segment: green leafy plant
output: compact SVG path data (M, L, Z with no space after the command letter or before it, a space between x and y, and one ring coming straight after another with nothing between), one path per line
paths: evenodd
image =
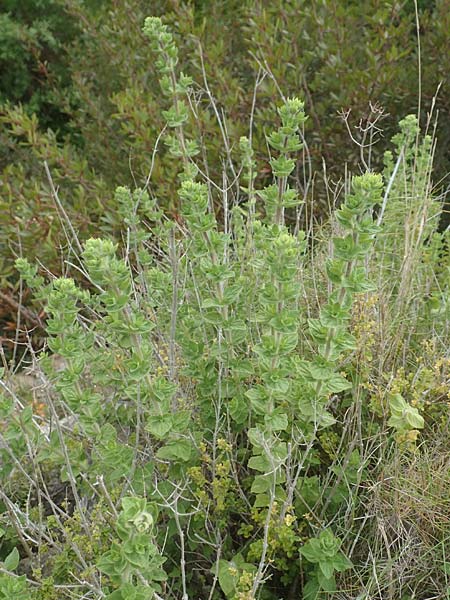
M388 424L395 428L399 434L400 438L415 441L419 429L423 429L424 425L424 420L417 408L409 405L400 394L395 394L390 398L389 403L391 414Z
M316 598L319 591L323 590L327 592L332 592L336 591L335 572L341 572L349 569L352 565L350 561L345 556L340 549L341 541L334 536L332 532L328 530L323 530L318 537L310 539L300 550L303 557L311 564L316 565L315 570L315 574L316 580L312 579L308 584L304 591L304 598Z
M14 548L0 565L2 569L0 573L0 597L5 599L17 600L23 596L24 592L28 592L28 588L25 576L18 576L13 572L17 569L20 560L20 556L17 548Z
M299 217L303 205L296 174L306 146L302 131L306 121L304 101L294 96L286 98L278 108L274 123L266 131L271 181L258 182L258 157L251 135L236 137L237 156L225 148L228 163L217 182L205 168L205 149L195 138L192 80L177 69L180 55L173 35L159 18L148 18L143 28L157 58L156 66L164 98L163 124L177 197L159 197L150 178L143 188L116 187L114 224L122 235L83 238L69 228L77 277L44 275L23 256L15 262L22 283L31 288L46 317L46 349L32 355L31 370L45 400L40 411L18 396L13 374L3 369L0 392L0 498L3 524L8 519L8 542L0 547L5 568L1 575L11 590L27 586L31 597L145 599L205 597L244 600L332 596L347 588L359 596L372 587L371 577L384 582L385 557L368 567L365 533L372 530L367 514L385 457L411 461L419 450L413 439L406 449L400 438L420 429L426 438L430 416L412 395L414 384L427 395L432 388L438 399L447 379L444 336L435 334L441 316L417 319L406 340L382 317L388 313L396 323L429 307L429 298L416 292L424 284L429 292L441 292L445 276L427 242L438 224L434 214L428 226L414 229L415 260L399 262L395 246L407 243L407 223L421 222L419 200L426 193L426 207L435 206L429 186L403 207L401 193L409 200L431 146L429 140L413 149L406 130L417 127L409 117L396 141L400 166L388 155L385 177L369 170L348 179L328 223L321 230L302 232ZM435 364L408 380L424 331L433 339ZM405 235L391 239L395 219L404 226ZM406 272L415 277L408 286Z
M155 506L149 505L144 499L133 497L123 497L122 502L122 512L118 515L116 528L120 541L114 543L111 549L101 556L98 565L99 569L108 575L113 584L119 585L118 589L106 597L117 600L131 598L138 600L144 600L150 596L156 591L161 591L160 581L164 581L166 577L164 571L160 568L165 559L159 555L158 549L152 542L151 531L157 515Z

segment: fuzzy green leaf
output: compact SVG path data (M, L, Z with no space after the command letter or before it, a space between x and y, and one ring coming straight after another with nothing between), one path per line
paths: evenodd
M9 571L13 571L18 567L20 560L20 556L18 551L16 547L8 554L9 555L5 558L4 563L5 569Z

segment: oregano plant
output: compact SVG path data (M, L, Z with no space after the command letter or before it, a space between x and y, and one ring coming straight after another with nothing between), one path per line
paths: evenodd
M387 230L380 219L386 190L382 175L368 171L349 179L323 239L289 226L286 214L302 202L293 177L303 144L301 136L306 117L303 99L287 97L274 112L274 128L267 135L272 182L259 186L258 160L248 136L235 141L238 154L233 170L239 181L230 183L225 166L222 182L212 182L196 162L200 148L188 135L186 124L193 117L189 96L193 79L177 71L178 51L171 33L159 18L148 18L143 28L154 52L163 96L172 103L163 113L170 134L165 138L170 154L179 165L179 194L162 205L177 205L176 215L164 213L149 181L141 189L116 188L115 201L123 227L121 240L98 237L85 240L74 265L82 275L82 283L68 277L44 277L25 259L16 260L18 272L46 313L46 348L31 361L45 401L42 414L23 404L5 377L0 400L2 489L0 499L10 517L8 551L0 571L0 593L3 597L68 598L152 599L197 598L240 600L334 597L343 578L358 565L351 525L359 519L364 489L360 484L375 461L374 445L382 434L395 447L403 435L413 444L426 420L401 394L390 394L385 412L370 412L370 381L363 380L359 336L354 309L378 290L377 251ZM32 574L16 573L26 555L33 566ZM36 498L32 511L26 511L30 497ZM63 486L63 500L53 491Z
M155 66L160 76L161 91L172 103L171 107L162 111L168 127L175 134L168 134L165 140L170 153L174 160L182 159L183 167L182 178L189 179L194 178L197 172L196 166L190 159L200 152L196 141L187 137L184 126L189 116L187 97L193 82L191 77L181 72L177 74L178 54L178 48L174 42L172 34L167 26L163 24L159 17L147 17L143 29L144 35L150 40L151 46L157 57Z

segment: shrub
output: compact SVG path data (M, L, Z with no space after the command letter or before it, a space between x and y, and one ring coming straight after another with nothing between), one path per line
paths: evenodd
M70 89L70 75L67 70L69 60L66 45L78 34L76 22L70 19L61 4L53 0L4 0L0 12L0 104L11 103L24 103L28 114L37 113L42 127L49 127L62 133L65 129L68 119L59 103L60 94L67 93Z

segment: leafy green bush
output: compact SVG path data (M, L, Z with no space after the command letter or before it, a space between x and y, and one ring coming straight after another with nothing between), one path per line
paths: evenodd
M117 187L113 203L123 240L98 236L82 241L64 220L73 249L70 261L80 274L78 283L69 277L47 277L23 257L15 261L19 273L47 314L47 351L32 356L33 389L40 392L40 403L19 394L14 375L3 369L0 384L0 528L0 597L129 599L200 598L240 600L290 598L370 597L375 588L379 598L420 595L424 584L445 590L445 560L424 563L406 583L391 574L403 563L380 545L371 505L384 467L425 455L418 443L448 429L449 262L445 234L436 233L440 207L433 197L430 177L432 141L421 137L415 116L402 121L382 175L368 171L347 181L327 224L313 233L300 230L303 196L296 186L296 170L304 149L303 130L306 118L303 100L286 97L266 134L272 180L258 184L258 158L250 136L234 140L235 149L218 180L210 178L193 123L193 81L180 71L180 54L170 29L154 16L145 20L144 33L153 48L156 72L162 91L161 114L168 172L178 196L158 198L149 180L146 188ZM442 534L448 537L448 522L442 520Z
M68 17L62 4L56 0L3 0L0 12L0 105L22 103L26 106L27 114L38 113L41 127L50 127L55 131L64 130L67 124L68 117L59 103L60 94L69 93L71 81L68 66L69 60L66 46L78 34L76 22Z

